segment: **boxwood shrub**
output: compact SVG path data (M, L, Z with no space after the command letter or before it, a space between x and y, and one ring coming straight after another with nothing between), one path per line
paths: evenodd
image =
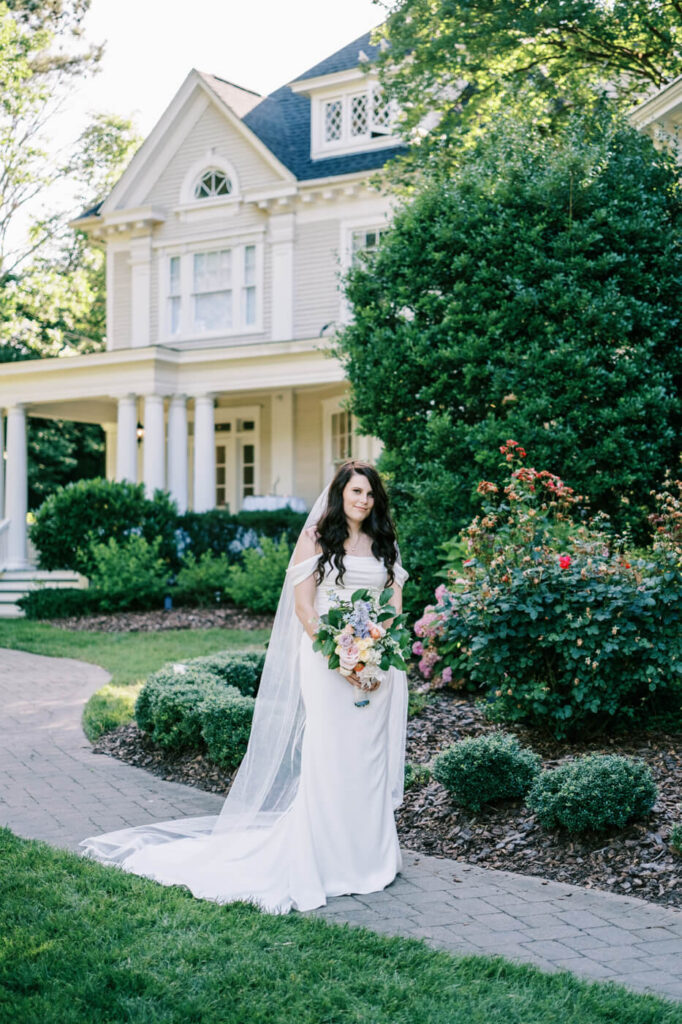
M657 789L648 766L643 762L622 756L592 754L577 758L551 770L543 771L534 782L527 797L527 804L535 813L540 824L547 829L563 828L572 833L607 830L612 827L623 828L628 822L647 816L657 799Z
M211 760L225 768L235 768L243 756L248 740L253 712L254 700L263 666L264 655L259 653L234 654L230 651L189 660L185 663L170 664L149 676L136 700L135 717L139 728L150 736L153 742L167 750L177 752L192 750L207 752Z
M471 811L478 811L485 803L524 796L541 770L541 758L529 749L521 747L517 738L506 733L494 733L488 735L464 739L452 745L434 758L431 767L431 775L450 792L455 802Z
M247 748L253 714L254 700L240 693L235 687L228 686L208 692L203 699L200 710L202 725L202 736L206 745L208 756L213 762L226 769L237 768Z

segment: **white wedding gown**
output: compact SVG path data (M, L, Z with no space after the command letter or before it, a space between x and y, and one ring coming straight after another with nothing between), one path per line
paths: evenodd
M304 631L301 639L298 662L305 721L300 757L300 781L292 804L272 825L240 831L213 831L217 817L202 817L131 828L83 840L83 854L165 884L186 886L195 896L221 903L243 900L252 902L272 913L309 910L324 905L328 896L379 891L394 879L402 864L393 811L402 798L407 700L406 674L391 668L387 680L368 696L350 685L337 671L331 671ZM329 569L316 591L315 609L320 613L327 611L331 590L346 598L361 586L380 593L386 582L386 567L372 556L345 556L344 587L335 585L336 569ZM295 586L314 572L317 555L288 569L289 582ZM394 567L396 584L403 585L408 575L399 564ZM369 696L370 704L358 708L354 702Z

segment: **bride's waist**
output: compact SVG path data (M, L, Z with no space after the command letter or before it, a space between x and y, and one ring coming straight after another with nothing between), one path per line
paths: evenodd
M318 589L315 600L315 608L318 614L325 614L330 608L334 606L340 601L350 603L351 596L359 589L367 589L372 597L378 597L381 592L381 588L365 587L354 587L352 588L336 588L333 592L323 589Z

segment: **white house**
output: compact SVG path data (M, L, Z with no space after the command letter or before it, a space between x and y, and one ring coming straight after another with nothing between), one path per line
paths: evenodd
M107 351L89 355L5 364L0 367L0 413L6 409L6 480L0 476L0 570L22 570L28 566L26 416L36 416L101 424L106 434L106 471L109 478L143 481L149 493L165 487L183 510L228 506L233 512L258 495L295 499L309 505L343 457L375 458L379 443L356 434L343 402L348 390L340 363L326 352L335 327L346 315L339 277L358 251L374 246L390 215L390 200L370 185L370 177L401 149L392 131L392 111L380 92L371 63L376 51L366 34L265 98L215 76L192 70L108 197L73 223L107 248Z

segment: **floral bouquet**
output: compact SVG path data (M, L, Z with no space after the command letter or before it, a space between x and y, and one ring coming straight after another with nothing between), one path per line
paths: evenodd
M399 615L389 603L394 591L390 587L376 597L367 589L356 590L347 601L333 594L333 603L328 612L320 616L320 624L315 636L313 647L327 657L330 670L340 668L341 675L354 676L362 689L371 690L382 681L392 666L404 671L407 667L404 658L410 647L410 636L405 624L406 615ZM369 699L354 702L360 707L369 705ZM392 619L390 627L381 625Z

